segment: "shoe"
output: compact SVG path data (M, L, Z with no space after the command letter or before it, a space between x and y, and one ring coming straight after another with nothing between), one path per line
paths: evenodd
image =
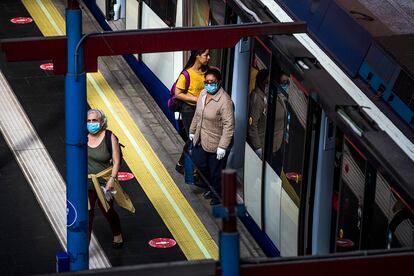
M184 166L178 162L177 161L175 168L176 171L181 174L184 175Z
M221 203L220 199L216 198L218 197L213 197L210 202L211 207L212 206L219 205Z
M112 243L112 247L115 249L119 249L123 247L124 241L120 242L114 242Z
M213 197L213 193L211 191L207 191L203 193L203 197L206 199L212 199Z

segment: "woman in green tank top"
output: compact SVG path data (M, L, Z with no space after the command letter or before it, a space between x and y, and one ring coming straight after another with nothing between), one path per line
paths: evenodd
M96 174L113 165L111 174L108 180L101 178L98 179L100 185L107 190L112 190L114 187L114 182L117 176L120 166L121 157L118 139L111 133L112 151L112 157L105 143L105 134L107 126L107 121L103 112L96 109L90 109L87 114L88 143L88 174ZM123 240L119 216L118 215L113 207L113 198L109 202L109 208L107 212L98 198L97 192L90 178L88 184L88 197L90 206L89 215L89 239L90 237L93 223L95 202L97 201L98 205L106 219L110 225L113 235L113 248L121 248L123 245Z

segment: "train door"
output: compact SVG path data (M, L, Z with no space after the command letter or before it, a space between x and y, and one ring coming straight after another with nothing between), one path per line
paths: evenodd
M330 243L331 221L332 212L331 207L333 190L333 186L336 162L335 157L336 141L336 127L333 121L329 119L326 113L322 110L320 122L320 130L318 143L315 180L315 184L310 187L314 187L314 191L312 217L308 224L312 228L308 239L306 252L314 255L329 254L330 250Z
M310 165L306 159L314 157L314 151L305 152L306 148L314 148L317 143L320 117L320 111L315 103L310 101L308 90L291 74L282 70L283 64L261 40L256 37L253 49L251 69L248 126L244 158L244 197L247 208L251 216L279 250L281 256L298 256L299 211L306 202L308 196L301 200L303 190L308 191L303 176ZM265 61L270 59L270 63Z
M414 211L405 202L384 177L381 173L377 173L376 183L375 200L373 204L372 216L370 220L370 234L367 238L367 249L384 249L407 248L414 246Z
M244 96L248 105L248 110L245 111L244 118L244 125L248 124L244 134L246 137L244 145L244 157L234 159L244 160L244 166L239 171L243 180L243 192L245 204L250 215L259 227L264 231L263 226L264 221L263 206L263 158L266 128L266 118L268 110L268 101L269 95L267 91L269 87L270 69L271 65L272 53L259 38L255 38L253 44L252 57L250 67L250 79L251 87L245 87L247 92ZM280 241L276 233L271 241L278 247ZM239 74L234 74L233 85L234 87L235 79ZM245 81L245 85L249 82Z
M381 173L379 169L374 168L364 155L347 137L343 136L342 146L337 147L335 162L339 162L337 175L339 179L334 185L332 208L333 227L331 233L331 252L345 252L358 250L383 249L410 247L414 245L414 212L393 189L391 185Z
M360 243L360 238L362 226L362 219L365 182L366 159L352 143L345 137L342 147L341 155L342 155L340 176L338 190L335 190L333 206L337 214L337 226L335 231L333 242L334 252L344 252L359 249Z

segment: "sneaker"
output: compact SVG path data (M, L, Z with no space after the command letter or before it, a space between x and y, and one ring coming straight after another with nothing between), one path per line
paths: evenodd
M211 191L207 191L203 193L203 197L206 199L211 199L213 197L213 193Z
M184 175L184 166L178 162L177 161L175 168L176 171L181 174Z
M219 205L221 203L220 199L216 198L218 197L213 197L210 202L211 207L212 206Z

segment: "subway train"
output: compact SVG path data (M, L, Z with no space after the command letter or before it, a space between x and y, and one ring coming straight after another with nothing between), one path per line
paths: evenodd
M236 127L234 143L227 166L237 170L240 202L245 204L248 215L241 218L267 256L280 256L316 255L365 250L388 250L413 247L414 243L414 148L410 126L411 120L400 114L408 124L399 124L391 108L385 108L370 96L370 88L392 105L398 99L404 103L403 89L410 83L405 67L391 59L386 59L395 66L385 80L385 65L371 63L380 59L378 42L367 41L358 36L349 38L343 29L337 28L336 41L328 41L331 33L318 34L324 23L330 31L335 32L335 25L329 25L328 17L345 17L347 10L337 11L340 1L235 1L207 0L193 1L151 0L135 1L84 0L86 4L105 30L110 30L116 25L120 29L137 29L234 24L257 22L289 22L299 19L308 22L309 34L244 37L233 49L211 49L211 65L219 67L223 75L222 87L231 95L235 108ZM181 71L188 57L187 51L124 56L127 61L174 126L178 126L175 116L168 108L169 89ZM258 112L265 117L261 138L262 150L258 151L250 134L253 126L251 101L258 85L259 76L264 74L266 82L263 100L266 107ZM357 38L366 48L351 47ZM311 19L312 13L321 17Z
M284 0L279 1L295 18L308 22L309 31L320 44L324 46L349 75L363 80L368 86L377 99L381 100L395 112L410 128L414 131L414 65L411 50L414 46L414 3L407 1L391 1L387 0L377 1L353 0L304 0L298 1Z

